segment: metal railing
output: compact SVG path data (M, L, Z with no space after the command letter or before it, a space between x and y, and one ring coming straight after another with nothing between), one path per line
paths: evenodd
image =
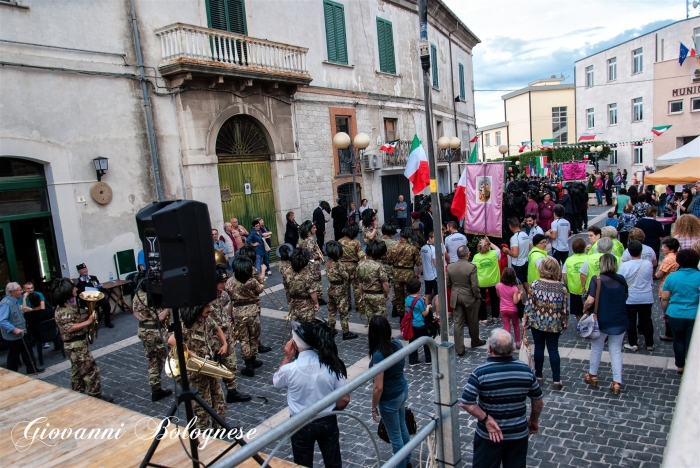
M216 65L251 68L258 70L304 75L308 75L307 62L307 48L274 42L220 30L212 29L181 23L176 23L154 31L160 40L162 59L161 66L170 62L188 60Z
M448 342L436 343L431 337L421 337L348 382L343 386L258 438L250 441L244 446L213 464L213 468L235 467L276 441L285 440L298 430L314 420L319 412L332 405L344 396L361 387L369 381L424 345L428 346L431 352L434 393L434 408L435 414L425 427L421 428L409 443L382 465L387 468L396 466L427 437L436 431L437 453L437 462L440 467L457 465L461 460L459 422L459 409L455 366L449 364L455 360L455 350L454 343Z
M382 160L384 168L391 167L404 167L406 164L410 153L410 149L412 144L412 140L399 140L393 152L392 153L382 152ZM437 163L446 163L448 162L445 156L445 151L440 150L436 147L434 152L437 156ZM453 162L465 161L465 152L458 148L455 150L455 155Z

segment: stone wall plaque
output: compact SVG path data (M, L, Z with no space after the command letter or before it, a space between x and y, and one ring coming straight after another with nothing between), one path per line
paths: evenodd
M227 202L231 200L231 193L229 188L224 188L226 189L221 189L221 201L223 202Z

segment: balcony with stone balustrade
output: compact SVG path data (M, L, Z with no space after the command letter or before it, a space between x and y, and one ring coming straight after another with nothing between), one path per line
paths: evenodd
M158 68L163 76L170 79L176 86L187 80L198 79L211 79L213 83L223 83L226 78L236 78L249 85L253 80L266 82L275 87L280 83L295 86L309 84L312 80L307 67L307 48L265 40L219 30L180 23L176 23L156 30L155 34L160 39L161 53L161 61Z

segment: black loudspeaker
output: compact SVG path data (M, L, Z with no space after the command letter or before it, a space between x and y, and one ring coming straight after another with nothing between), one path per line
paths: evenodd
M207 205L193 200L175 200L154 203L141 209L136 215L136 219L139 235L142 242L147 266L147 289L149 306L176 308L204 305L216 298L216 268L210 221Z

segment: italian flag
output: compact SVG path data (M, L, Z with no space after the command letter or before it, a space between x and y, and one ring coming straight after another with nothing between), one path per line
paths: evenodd
M547 175L547 157L545 156L540 156L536 158L537 169L537 173L540 175Z
M652 127L651 131L654 135L659 136L666 132L668 129L672 127L672 125L666 125L662 126Z
M541 142L542 148L551 148L553 147L554 139L542 139Z
M404 173L405 177L413 184L412 190L414 194L417 194L430 184L430 180L428 159L425 152L417 135L414 135L409 156Z
M468 160L468 163L476 163L477 161L477 149L478 145L474 145L474 147L473 147Z
M529 141L524 141L526 142L521 142L521 145L519 149L519 153L525 152L523 151L533 142Z
M466 212L466 190L467 168L465 167L454 193L452 204L450 208L451 213L459 219L465 218Z
M393 153L396 147L399 140L395 140L390 142L385 142L380 148L380 150L389 153Z
M595 138L597 134L596 132L588 132L588 131L581 134L578 139L578 142L595 140Z
M471 139L470 138L470 143L474 143L478 140L479 136L480 135L476 135L476 136Z

